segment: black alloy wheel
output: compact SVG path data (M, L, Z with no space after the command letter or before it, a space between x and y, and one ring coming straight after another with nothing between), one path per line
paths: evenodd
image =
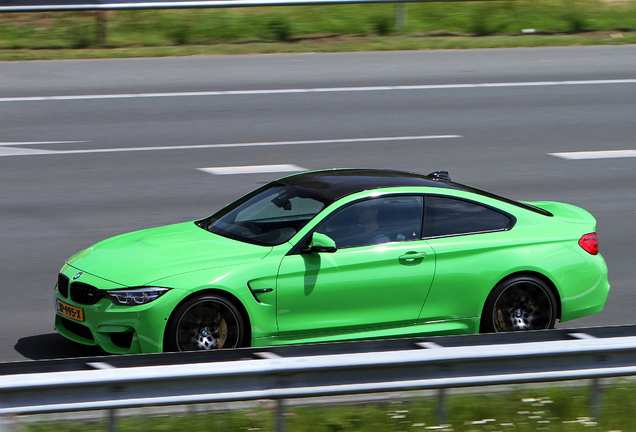
M547 285L539 279L531 276L522 276L505 280L496 286L488 298L482 314L480 332L505 332L550 329L555 325L557 312L557 308L555 296Z
M173 313L167 326L164 347L164 351L180 351L213 350L225 348L236 348L242 346L244 334L244 325L242 317L237 308L227 299L221 296L208 294L197 296L179 306Z

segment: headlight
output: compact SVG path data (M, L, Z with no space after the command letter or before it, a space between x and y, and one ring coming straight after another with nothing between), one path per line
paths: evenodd
M139 288L132 288L113 290L107 291L107 297L117 305L129 305L127 306L143 305L155 300L169 290L169 288L153 287L141 287Z

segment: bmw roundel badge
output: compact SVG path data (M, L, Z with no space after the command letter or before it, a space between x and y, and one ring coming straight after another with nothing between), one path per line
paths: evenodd
M73 275L73 280L75 280L82 276L82 274L84 273L80 272L79 273L74 276Z

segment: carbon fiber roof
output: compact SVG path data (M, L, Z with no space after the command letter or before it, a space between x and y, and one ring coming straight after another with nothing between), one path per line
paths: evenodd
M322 196L330 201L335 201L340 198L361 191L392 187L406 187L410 186L421 187L430 187L471 190L461 185L442 180L437 180L430 176L414 173L391 170L369 169L336 169L332 170L314 171L292 175L279 180L280 183L306 190L311 190L316 194Z

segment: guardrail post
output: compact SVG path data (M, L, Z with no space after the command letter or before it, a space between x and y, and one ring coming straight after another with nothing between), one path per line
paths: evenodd
M108 432L117 432L118 428L117 427L117 423L116 410L112 409L108 411Z
M97 44L99 45L103 45L106 43L107 33L107 25L106 12L101 10L96 12Z
M395 8L395 24L397 29L403 29L406 27L407 15L407 7L406 3L396 3Z
M438 397L436 417L437 423L439 426L445 423L447 419L447 390L441 387L438 391Z
M276 399L276 432L286 432L286 419L284 413L284 399Z
M600 378L596 378L592 380L592 384L590 402L590 409L592 416L599 424L602 412L603 383Z

